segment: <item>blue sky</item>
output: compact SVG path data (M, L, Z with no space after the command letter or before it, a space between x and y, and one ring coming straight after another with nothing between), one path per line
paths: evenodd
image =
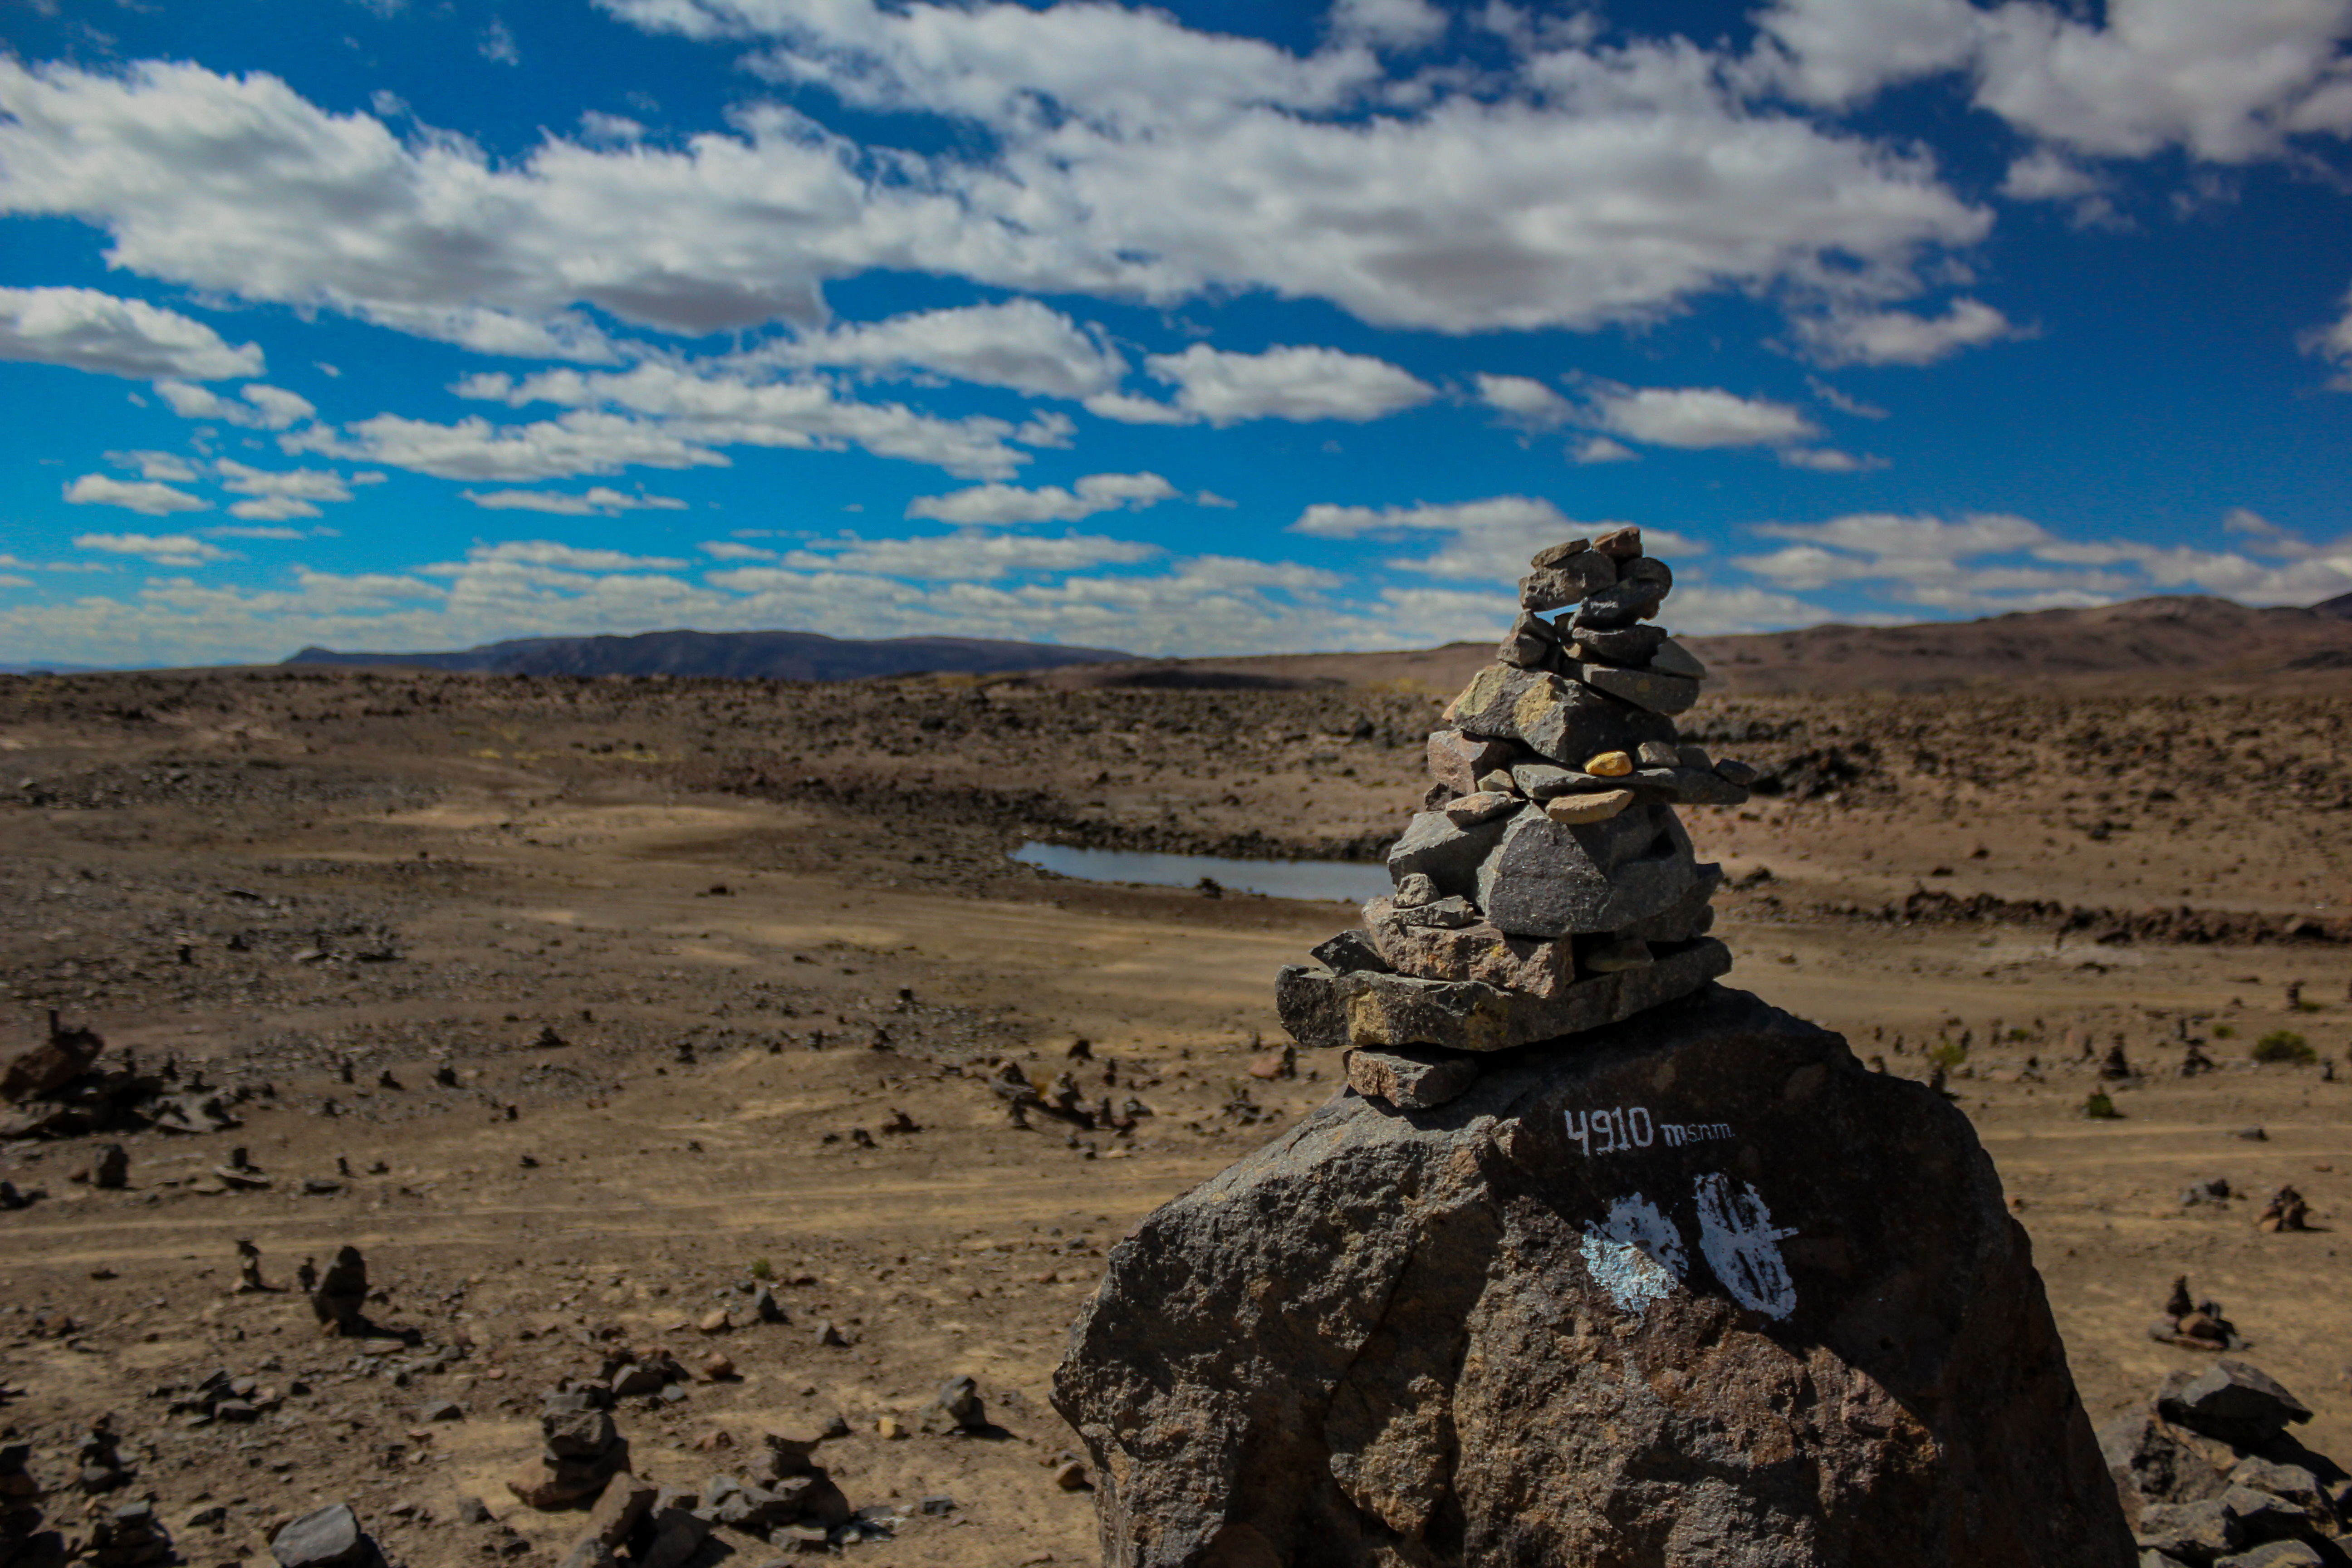
M1349 0L1334 5L874 5L871 0L15 0L0 22L0 383L10 414L0 487L0 661L146 664L275 659L307 643L390 649L681 626L1012 637L1180 654L1419 646L1498 630L1527 553L1560 537L1634 521L1677 567L1669 622L1691 633L1968 616L2190 591L2298 605L2352 590L2351 0L1782 0L1582 6Z

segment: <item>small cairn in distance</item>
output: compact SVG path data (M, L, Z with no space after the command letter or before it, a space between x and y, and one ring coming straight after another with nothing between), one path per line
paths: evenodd
M1708 936L1720 868L1697 862L1675 806L1742 805L1756 770L1681 742L1674 718L1696 702L1706 668L1654 621L1673 584L1671 569L1643 552L1638 528L1543 550L1520 584L1521 611L1490 663L1448 707L1427 748L1433 785L1387 859L1396 891L1364 906L1364 926L1316 947L1317 966L1286 966L1276 984L1283 1024L1302 1046L1354 1047L1349 1075L1359 1090L1409 1108L1438 1104L1465 1091L1477 1074L1461 1057L1557 1039L1621 1020L1696 990L1730 969L1729 950Z

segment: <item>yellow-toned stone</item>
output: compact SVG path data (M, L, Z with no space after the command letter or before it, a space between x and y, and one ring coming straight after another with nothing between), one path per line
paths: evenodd
M1634 802L1635 795L1632 790L1617 789L1600 793L1561 795L1546 802L1544 810L1553 822L1572 826L1601 822L1616 816Z
M1625 751L1618 750L1598 753L1586 763L1582 771L1594 776L1613 778L1626 776L1634 771L1634 762Z

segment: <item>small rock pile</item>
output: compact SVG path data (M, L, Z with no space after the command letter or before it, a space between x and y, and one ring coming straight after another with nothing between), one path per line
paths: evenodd
M106 1510L98 1516L93 1527L85 1560L96 1568L142 1568L171 1559L173 1551L166 1530L156 1517L152 1502L139 1500Z
M50 1010L46 1037L21 1050L0 1066L0 1098L12 1107L0 1120L0 1139L66 1137L142 1128L192 1133L223 1131L242 1125L233 1110L246 1091L226 1092L206 1086L199 1076L181 1083L175 1068L160 1074L143 1072L127 1059L121 1068L100 1068L99 1059L105 1049L104 1038L88 1027L66 1024L57 1011ZM95 1184L120 1187L121 1182L100 1179Z
M716 1474L699 1488L657 1487L624 1473L614 1477L596 1499L584 1533L562 1561L562 1568L677 1568L699 1551L716 1530L780 1546L816 1552L868 1536L841 1489L814 1460L821 1438L765 1434L761 1462L747 1479Z
M629 1469L629 1447L608 1413L613 1395L607 1388L593 1385L566 1386L549 1394L543 1400L541 1421L543 1443L541 1458L523 1466L506 1484L523 1504L543 1512L580 1506L597 1499L614 1478Z
M369 1289L364 1258L357 1247L347 1245L339 1248L336 1256L310 1295L310 1305L323 1332L331 1336L356 1336L365 1333L367 1327L364 1310Z
M1728 949L1708 936L1719 868L1697 862L1675 805L1743 804L1756 770L1680 742L1674 718L1696 701L1705 668L1652 620L1673 584L1669 567L1643 552L1639 530L1631 528L1539 552L1521 584L1521 612L1491 663L1452 701L1427 748L1433 785L1387 859L1396 891L1364 906L1364 931L1346 932L1313 951L1318 965L1286 967L1276 984L1283 1024L1302 1045L1358 1047L1359 1090L1412 1106L1439 1103L1437 1084L1469 1084L1459 1071L1429 1078L1446 1052L1490 1052L1591 1030L1690 993L1730 968Z
M30 1444L12 1443L0 1447L0 1563L16 1563L28 1555L28 1549L42 1522L42 1488L29 1470Z
M2150 1339L2188 1349L2219 1352L2239 1347L2242 1342L2219 1301L2193 1300L2185 1276L2176 1278L2164 1310L2164 1316L2150 1327Z
M2305 1404L2260 1370L2241 1361L2224 1358L2201 1373L2176 1373L2146 1406L2102 1428L2098 1439L2142 1552L2142 1568L2311 1568L2344 1561L2343 1540L2352 1511L2352 1477L2328 1458L2304 1447L2286 1429L2311 1418Z

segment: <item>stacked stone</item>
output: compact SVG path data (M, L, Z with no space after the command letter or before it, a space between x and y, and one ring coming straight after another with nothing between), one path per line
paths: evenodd
M528 1507L545 1511L583 1506L596 1500L614 1477L630 1469L628 1442L619 1435L608 1410L613 1396L605 1387L590 1384L561 1387L543 1400L541 1421L543 1446L541 1458L520 1468L506 1485Z
M42 1489L29 1469L30 1446L23 1442L0 1446L0 1563L16 1563L22 1557L42 1523Z
M97 1517L86 1559L95 1568L142 1568L167 1561L173 1554L170 1541L150 1501L141 1500L107 1510Z
M1729 951L1707 935L1720 868L1696 861L1675 805L1743 804L1755 770L1680 742L1674 717L1696 702L1705 667L1654 621L1673 584L1667 564L1643 553L1638 529L1543 550L1520 584L1521 612L1490 663L1449 706L1427 749L1434 784L1387 859L1396 891L1364 906L1365 931L1345 933L1314 951L1320 966L1283 970L1276 996L1285 1025L1303 1045L1490 1051L1548 1040L1612 1023L1694 990L1729 969Z

